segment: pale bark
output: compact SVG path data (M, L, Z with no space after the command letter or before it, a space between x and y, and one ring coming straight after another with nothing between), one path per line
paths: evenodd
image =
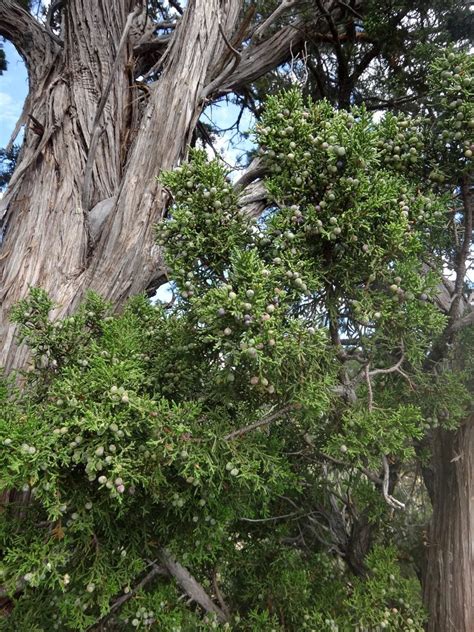
M167 549L163 549L160 554L161 561L170 574L189 597L203 608L206 612L215 614L219 622L225 622L228 618L221 608L217 606L203 588L201 584L191 575L191 573L176 560Z
M9 324L10 308L34 286L42 286L59 306L56 314L64 314L75 307L88 289L95 289L119 308L128 297L160 283L166 274L154 238L154 224L162 218L168 200L156 178L162 170L174 167L185 157L192 131L204 106L221 93L238 90L296 54L312 34L298 18L263 41L257 39L241 52L240 63L222 75L222 59L233 55L221 32L234 47L243 0L190 0L172 35L153 41L143 13L134 20L134 29L126 30L127 21L136 8L135 0L68 0L63 15L63 45L12 0L0 0L0 33L15 44L28 65L30 91L26 111L40 124L28 128L18 165L6 195L0 202L1 241L0 246L0 365L8 370L24 365L28 353L14 344L15 328ZM473 421L449 441L443 437L435 445L435 481L434 512L429 574L425 594L435 618L443 624L430 630L466 630L470 627L448 628L449 621L472 614L472 538ZM134 64L144 47L158 55L159 79L145 89L136 85ZM256 182L241 202L249 212L258 214L266 200L260 183ZM336 21L344 5L329 1L320 3L324 11L332 11ZM437 528L436 517L448 522L442 530ZM86 162L92 165L85 187ZM317 25L319 33L328 26L324 20ZM119 51L119 43L124 36L127 42ZM464 317L468 326L473 315ZM446 596L446 585L454 594ZM361 11L362 1L353 4Z
M8 370L26 363L27 351L15 345L15 328L8 323L10 308L34 286L42 286L58 305L57 316L74 308L88 289L96 290L119 308L129 296L160 284L166 275L154 237L154 226L164 214L168 198L156 178L162 170L173 168L183 159L198 117L208 101L225 91L241 86L290 57L303 37L301 29L285 28L268 40L246 48L239 64L223 64L230 70L222 72L222 61L233 55L228 45L239 46L235 39L243 0L190 0L172 35L159 41L158 81L144 88L135 83L136 51L152 31L143 13L135 17L129 33L130 15L136 8L135 0L68 0L63 10L63 45L11 0L5 0L0 6L0 31L18 47L27 62L31 87L27 114L33 115L41 127L28 128L19 163L0 206L3 235L0 253L0 364ZM125 38L125 46L118 45Z
M86 289L93 288L118 305L130 295L144 290L160 272L160 257L154 245L153 226L161 217L167 200L156 180L160 170L174 167L184 154L191 132L203 105L200 96L216 60L222 53L225 45L219 32L219 21L232 32L240 10L240 0L226 2L197 0L190 3L169 50L160 81L152 88L137 128L130 129L133 111L132 76L127 63L130 50L122 51L123 61L116 70L100 121L96 120L97 108L108 82L124 27L133 2L93 2L89 0L74 0L68 3L65 20L66 32L64 51L55 51L54 66L43 67L46 76L41 91L44 97L35 99L34 115L45 126L41 139L28 130L22 157L3 202L5 235L2 245L2 280L0 292L2 339L0 364L10 368L24 363L26 352L14 346L14 328L7 324L10 307L33 286L43 286L59 305L58 313L63 313L78 303ZM98 124L100 128L92 173L90 207L110 197L114 200L97 242L91 243L88 230L88 208L83 207L84 174L92 137Z
M433 457L432 461L433 479L433 513L428 542L428 557L427 574L425 580L424 596L429 615L428 632L472 632L474 628L474 419L472 415L457 432L438 431L433 442Z

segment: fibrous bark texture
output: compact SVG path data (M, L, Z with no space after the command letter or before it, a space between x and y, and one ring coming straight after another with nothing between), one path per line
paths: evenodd
M439 431L433 443L433 513L429 537L428 561L424 595L429 617L427 628L428 632L472 632L474 628L474 419L472 415L457 432Z
M15 345L15 330L7 318L12 306L34 286L42 286L58 306L57 316L74 308L88 289L97 291L119 308L129 296L158 285L164 278L164 269L154 239L154 226L164 215L168 197L156 179L162 170L175 167L184 157L201 110L219 96L245 87L248 83L297 54L305 42L305 26L300 17L290 17L290 24L276 30L274 20L297 2L284 3L252 36L253 26L243 0L189 0L182 16L177 14L162 36L148 15L145 0L67 0L55 4L61 13L54 18L61 26L59 35L54 35L48 25L43 26L13 0L2 0L0 7L0 34L13 41L25 60L29 72L30 90L22 120L27 130L18 163L7 192L0 204L1 239L0 268L0 363L7 371L25 364L27 351ZM329 0L321 4L321 11L339 16L343 8Z

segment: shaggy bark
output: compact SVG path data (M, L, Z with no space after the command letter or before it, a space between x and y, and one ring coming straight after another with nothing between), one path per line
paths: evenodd
M174 167L184 158L193 129L204 106L220 94L241 87L295 54L305 35L299 21L247 46L241 55L235 53L244 29L238 29L243 0L190 0L184 13L175 23L172 34L157 38L141 1L125 0L118 2L70 0L62 6L62 41L11 0L0 3L0 33L14 43L27 63L30 85L23 121L34 120L35 124L28 127L17 167L0 207L2 238L0 254L0 365L8 370L25 364L27 351L15 345L15 328L7 321L10 308L34 286L43 286L58 306L57 315L63 315L76 306L88 289L94 289L119 308L130 295L158 285L166 278L159 251L154 242L154 226L165 213L167 196L155 178L162 170ZM137 72L155 77L154 83L142 84L136 80Z
M473 632L474 618L474 415L456 432L451 432L439 430L433 442L433 514L428 543L428 559L427 572L424 584L424 596L429 616L427 628L428 632Z
M431 632L472 632L474 622L474 416L470 415L457 431L436 430L428 433L421 445L421 449L428 449L431 454L430 462L423 469L424 480L433 505L426 570L423 580L425 604L429 615L427 630ZM463 292L469 254L472 247L472 237L474 210L471 183L468 177L464 177L460 187L463 206L463 237L456 256L456 278L454 282L445 282L437 302L438 307L447 314L448 320L446 328L425 364L425 370L436 372L438 362L446 358L448 349L461 329L472 325L473 311Z

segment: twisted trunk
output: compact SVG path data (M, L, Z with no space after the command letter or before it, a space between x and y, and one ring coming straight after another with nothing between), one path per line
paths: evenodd
M154 243L154 226L164 214L168 196L156 180L161 170L173 168L184 157L193 129L204 106L221 93L237 89L293 55L304 40L303 29L286 27L266 40L249 45L240 55L235 51L248 32L248 22L238 29L243 0L189 0L184 15L177 20L172 36L156 37L154 24L147 18L145 1L68 0L62 4L62 40L55 36L12 0L2 0L0 7L0 34L13 41L25 60L31 85L22 122L29 122L18 164L5 196L0 202L1 241L0 246L0 364L8 371L25 363L27 352L15 345L15 329L9 322L10 308L34 286L42 286L58 306L58 316L74 308L88 289L96 290L118 308L130 295L158 285L165 278L159 252ZM143 85L136 77L147 72L156 80Z
M155 178L161 170L175 166L185 153L190 134L204 104L203 89L213 77L215 64L222 58L226 45L219 28L231 35L237 23L241 0L191 0L170 44L159 80L145 91L137 91L133 75L133 46L145 19L132 0L118 2L71 0L64 11L64 46L60 46L33 18L10 0L0 8L0 32L14 41L28 64L30 83L28 113L36 123L28 128L20 160L2 204L3 238L1 246L0 327L2 344L0 362L7 370L24 363L26 351L14 345L14 328L8 322L10 307L26 294L30 286L42 286L53 297L62 314L76 305L87 289L94 289L118 306L131 294L142 291L161 275L159 252L154 248L153 227L163 214L167 197ZM28 30L29 39L22 36Z

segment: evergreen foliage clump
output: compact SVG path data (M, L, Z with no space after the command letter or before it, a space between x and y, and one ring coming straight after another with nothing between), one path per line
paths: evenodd
M93 630L101 623L109 630L378 630L422 631L424 620L414 554L396 543L414 527L396 513L409 501L415 446L431 425L457 426L469 397L460 380L423 375L424 360L446 324L434 301L441 273L446 227L456 203L435 188L456 164L464 168L473 158L466 130L454 122L472 119L471 82L444 74L442 91L457 90L456 112L439 118L443 130L455 130L452 137L428 129L425 121L388 114L378 125L362 107L340 112L325 102L307 103L296 90L270 99L256 132L273 205L257 220L246 214L222 164L195 150L186 164L160 177L173 196L169 218L157 227L158 243L164 247L175 298L167 305L137 297L117 316L93 293L72 316L53 320L54 304L37 288L12 313L21 341L31 349L31 369L3 382L0 392L0 489L14 490L2 511L0 578L14 606L0 621L0 630ZM175 558L218 606L218 616L187 601L168 561ZM469 63L466 57L449 53L439 63L458 76ZM368 545L361 556L356 530L364 529Z

